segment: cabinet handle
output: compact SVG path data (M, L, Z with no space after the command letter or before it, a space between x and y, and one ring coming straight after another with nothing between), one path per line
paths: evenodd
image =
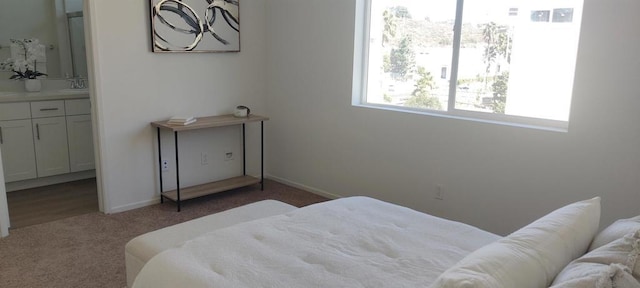
M40 111L56 111L60 108L41 108Z
M0 144L3 144L3 138L2 127L0 127Z
M40 137L39 124L36 124L36 129L37 139L40 140Z

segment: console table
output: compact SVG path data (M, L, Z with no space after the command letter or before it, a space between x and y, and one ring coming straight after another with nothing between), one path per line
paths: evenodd
M151 125L157 129L158 155L161 202L162 204L165 198L176 203L178 212L181 210L181 201L195 198L215 193L260 183L262 191L264 188L264 136L264 121L269 120L268 117L250 114L248 117L236 117L230 114L218 116L198 117L196 122L188 125L176 125L168 124L168 120L152 122ZM227 126L233 125L242 125L242 139L243 175L218 181L187 187L180 187L179 158L178 138L179 132L183 131L203 129ZM169 130L174 133L175 147L176 179L176 190L163 191L161 139L161 129ZM261 171L259 179L251 176L246 175L246 163L245 124L252 122L260 122L260 153Z

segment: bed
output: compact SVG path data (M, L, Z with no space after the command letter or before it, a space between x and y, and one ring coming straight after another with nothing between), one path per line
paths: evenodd
M583 268L564 270L586 253L598 229L600 213L599 198L590 199L565 206L539 219L508 236L502 237L469 225L436 217L389 203L365 197L349 197L330 201L217 229L185 241L176 247L165 250L152 257L136 276L132 287L368 287L547 287L551 285L564 285L578 279L580 284L609 279L610 285L638 284L633 267L604 264L592 273ZM560 273L565 282L555 283L555 279ZM592 286L557 286L562 287L596 287Z

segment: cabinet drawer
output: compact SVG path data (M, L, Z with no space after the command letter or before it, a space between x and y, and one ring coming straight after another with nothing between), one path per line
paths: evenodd
M18 103L4 103L0 104L0 120L12 120L27 119L31 118L30 106L28 102L20 102Z
M63 100L58 100L56 101L43 101L31 102L31 110L32 118L39 118L48 117L63 116L65 115L64 102Z
M90 100L88 99L76 99L72 100L65 100L65 107L66 115L79 115L90 114L91 112L91 107Z

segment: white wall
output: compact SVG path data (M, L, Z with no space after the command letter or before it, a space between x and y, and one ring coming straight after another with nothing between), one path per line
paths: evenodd
M569 131L564 133L519 128L420 115L351 107L353 33L355 0L270 0L267 6L268 54L268 87L267 110L273 119L267 128L268 158L267 172L273 177L314 189L343 196L368 195L481 227L497 233L506 234L554 209L571 202L599 195L603 197L603 226L618 218L640 214L640 112L640 100L637 83L640 78L640 39L638 35L640 2L635 0L585 0L582 29ZM432 199L437 185L443 185L444 201Z
M237 104L247 104L255 111L272 117L266 124L266 169L272 177L341 196L368 195L415 208L433 214L473 224L497 233L507 233L564 204L598 195L603 196L603 224L617 218L639 214L640 132L639 94L633 85L640 77L640 40L634 30L640 23L633 13L640 9L640 2L633 0L600 1L587 0L584 7L584 20L575 81L574 98L568 133L549 132L418 115L351 107L351 95L354 0L269 0L243 1L241 5L242 52L222 54L155 54L150 52L147 1L91 1L97 47L96 95L106 212L114 212L152 203L158 196L154 132L148 123L175 115L208 115L228 112ZM444 187L445 200L437 201L432 198L437 183ZM251 153L250 160L252 174L257 172L257 153ZM192 168L194 174L204 175L200 169ZM188 142L196 146L198 138ZM256 128L249 133L256 137Z
M233 107L242 104L249 106L256 114L264 114L265 98L265 1L244 1L241 5L241 53L151 53L150 41L148 1L111 0L107 1L90 1L90 15L93 27L96 61L96 93L99 146L101 150L103 192L106 196L105 207L106 212L117 212L153 203L158 200L158 186L155 130L150 127L150 121L163 120L175 115L206 116L232 112ZM233 172L239 172L236 165L228 165L216 168L216 158L231 143L222 141L210 144L215 148L202 148L214 154L210 159L210 165L182 169L183 175L197 175L187 181L199 181L209 173L211 181ZM249 174L259 173L259 160L255 145L249 146ZM185 136L185 147L198 147L199 141L214 141L211 135L204 137L196 135ZM201 151L186 149L180 157L199 159ZM232 142L239 143L238 132L222 129L218 134L231 135ZM258 130L250 126L248 137L256 137ZM166 155L169 160L174 155ZM236 157L236 161L241 161L241 157Z

